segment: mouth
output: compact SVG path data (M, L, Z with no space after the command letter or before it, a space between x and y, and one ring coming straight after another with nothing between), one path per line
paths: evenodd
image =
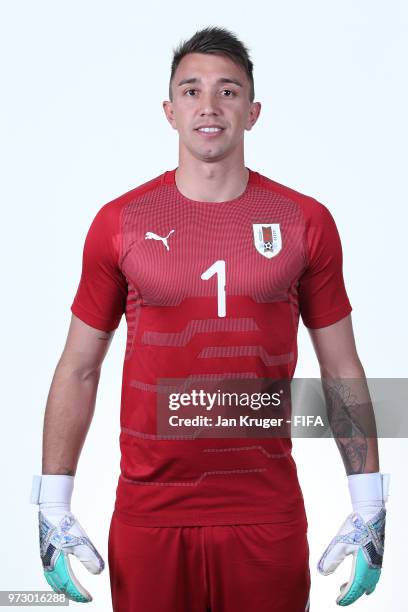
M195 131L202 136L206 138L212 138L218 136L223 133L224 129L220 126L201 126L197 128L196 127Z

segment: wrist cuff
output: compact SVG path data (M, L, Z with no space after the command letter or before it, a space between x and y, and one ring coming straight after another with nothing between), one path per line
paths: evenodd
M62 475L34 475L33 477L30 501L33 504L48 503L61 503L70 505L74 483L74 476Z
M376 503L383 506L388 499L388 495L390 476L389 474L382 474L379 472L374 473L356 474L348 476L348 482L350 495L353 506L362 503Z

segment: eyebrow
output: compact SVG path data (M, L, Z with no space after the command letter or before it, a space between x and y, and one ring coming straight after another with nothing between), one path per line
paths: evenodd
M222 84L232 83L240 87L243 87L242 83L239 81L235 79L228 77L222 77L217 80L217 83ZM196 77L191 77L186 79L181 80L178 84L178 86L181 86L185 84L192 84L200 82L202 80Z

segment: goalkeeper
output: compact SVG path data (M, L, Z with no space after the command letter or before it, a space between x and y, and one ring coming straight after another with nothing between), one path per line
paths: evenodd
M91 594L76 578L68 558L73 554L95 575L105 568L91 524L82 526L70 504L79 455L92 419L101 367L116 328L125 312L128 332L123 367L120 423L121 467L111 525L108 552L113 609L117 612L189 612L207 610L214 612L304 612L310 609L310 579L305 508L288 437L185 439L158 431L157 401L172 380L254 379L291 380L296 369L298 324L301 317L310 334L320 366L331 426L349 477L351 512L317 565L322 574L332 573L347 555L354 555L350 579L341 587L337 603L345 607L376 588L383 561L388 478L380 473L374 415L354 341L350 304L344 284L340 238L332 215L326 206L245 166L244 136L256 123L262 106L255 99L252 62L243 43L225 29L212 27L197 32L174 52L169 83L169 99L163 102L164 115L179 137L179 165L105 204L94 217L85 241L81 279L71 308L72 316L67 342L53 379L45 415L42 475L34 478L31 500L39 506L40 552L45 578L53 589L82 604L91 601ZM151 104L151 87L139 88Z

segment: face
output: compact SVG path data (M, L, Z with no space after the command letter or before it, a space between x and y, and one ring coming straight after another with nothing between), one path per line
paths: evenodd
M163 107L167 118L172 126L179 133L180 155L189 155L201 161L218 161L235 154L243 154L244 130L250 130L257 120L261 107L260 103L251 103L249 99L250 83L244 70L227 57L209 54L191 53L183 57L176 70L172 83L173 102L165 101Z

